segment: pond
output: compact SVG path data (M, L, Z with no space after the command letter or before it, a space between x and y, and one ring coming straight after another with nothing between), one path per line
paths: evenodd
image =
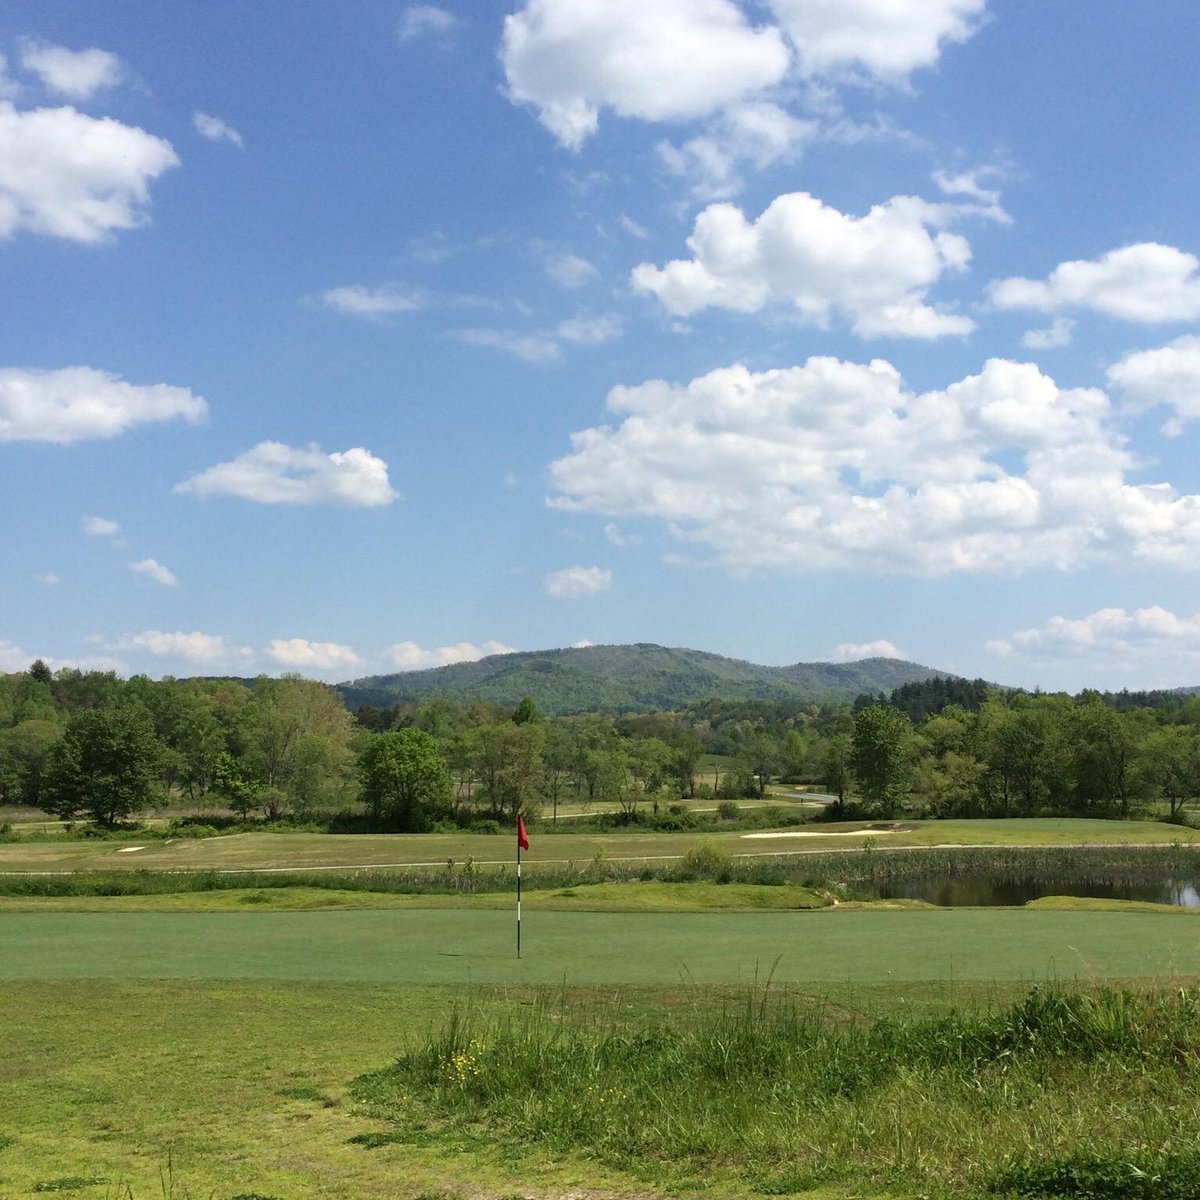
M1165 877L1155 881L1142 880L1138 882L1072 878L1016 877L994 878L978 875L890 880L877 884L873 890L878 899L918 899L940 906L1021 906L1029 901L1048 896L1069 896L1153 902L1191 908L1200 908L1200 878L1177 879Z

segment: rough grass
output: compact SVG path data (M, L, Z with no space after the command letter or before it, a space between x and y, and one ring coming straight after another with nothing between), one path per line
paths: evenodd
M538 1145L555 1154L589 1153L604 1165L630 1167L650 1181L674 1187L681 1178L716 1174L774 1193L799 1191L820 1183L939 1191L958 1196L997 1192L1037 1195L1183 1197L1200 1182L1199 1101L1193 1072L1200 1041L1200 1006L1191 990L1152 996L1112 990L1078 993L1036 989L1005 1010L844 1024L792 999L757 995L682 1029L668 1019L636 1026L605 1015L584 1026L553 999L523 1013L498 1017L456 1010L438 1034L385 1069L356 1080L352 1094L393 1124L399 1138L450 1137L481 1124L499 1141Z

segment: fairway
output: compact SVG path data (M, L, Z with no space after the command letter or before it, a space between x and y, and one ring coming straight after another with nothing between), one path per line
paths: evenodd
M964 909L954 910L640 914L540 912L525 921L523 960L515 960L513 914L493 911L400 910L243 913L8 913L0 924L0 977L8 980L181 978L419 983L632 984L783 982L874 982L960 979L1013 980L1188 977L1200 973L1200 922L1159 913Z
M0 873L141 870L285 871L419 867L444 868L450 859L460 867L469 857L479 866L511 867L516 847L512 835L448 834L378 834L268 833L254 832L199 839L154 839L129 834L112 840L16 840L0 844ZM532 848L524 863L529 870L572 863L582 868L598 858L608 862L662 861L680 857L699 842L715 842L733 855L754 857L857 850L868 844L878 847L1130 845L1200 842L1200 830L1154 822L1052 818L990 820L877 823L810 824L801 829L747 832L548 832L544 827L531 831Z

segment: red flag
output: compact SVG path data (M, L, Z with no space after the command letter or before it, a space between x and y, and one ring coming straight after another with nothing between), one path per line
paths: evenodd
M529 849L529 841L522 816L518 813L517 822L517 841L520 848L527 850Z

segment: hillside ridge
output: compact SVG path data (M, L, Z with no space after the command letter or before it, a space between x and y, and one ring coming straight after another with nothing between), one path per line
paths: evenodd
M528 695L548 714L561 715L591 711L615 713L677 709L714 697L803 702L845 701L863 693L886 693L905 683L946 676L950 673L904 660L876 657L846 663L800 662L785 666L766 666L697 649L665 647L654 643L633 643L514 652L440 667L364 677L337 685L351 709L367 704L383 707L441 697L458 702L484 701L512 706Z

